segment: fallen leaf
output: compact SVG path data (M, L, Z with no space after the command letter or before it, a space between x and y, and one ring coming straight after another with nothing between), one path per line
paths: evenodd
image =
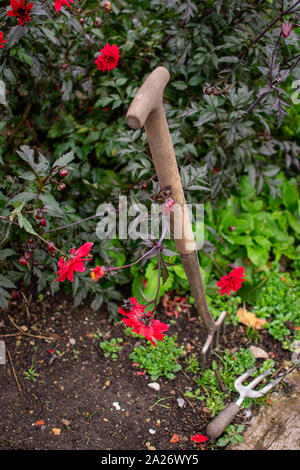
M52 432L57 436L59 436L61 432L61 429L57 428L52 428Z
M85 336L88 338L93 339L94 335L94 333L87 333Z
M237 311L236 315L241 323L247 326L249 326L253 328L258 330L260 329L267 323L265 319L261 318L257 318L255 314L242 308L241 308Z
M193 436L192 435L191 440L197 443L199 443L204 442L208 440L208 437L204 436L206 435L201 434L197 434Z
M173 434L172 439L171 437L170 443L176 443L180 442L180 438L178 434Z
M45 424L44 420L40 420L35 422L35 426L40 426L45 425Z

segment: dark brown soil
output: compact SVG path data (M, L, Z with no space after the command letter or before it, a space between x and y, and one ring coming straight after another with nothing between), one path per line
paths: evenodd
M146 385L153 380L147 375L138 375L128 356L138 339L125 336L122 322L111 324L105 311L93 312L86 306L73 309L71 300L61 296L30 304L30 320L21 301L13 300L8 313L17 326L27 328L26 333L48 336L54 333L56 339L52 341L21 335L5 313L0 313L0 339L4 340L8 349L22 393L18 389L9 356L5 365L0 365L0 449L35 450L57 449L76 450L90 449L107 450L194 450L215 448L213 443L194 444L190 437L197 433L204 434L206 426L211 419L210 413L203 402L183 397L188 386L194 388L193 378L184 369L177 374L175 380L158 379L161 388L158 393ZM178 344L189 344L189 350L198 354L205 338L204 330L197 320L191 321L183 313L170 328L168 334L178 334ZM93 335L99 327L104 334L104 339L123 336L124 346L116 361L104 357L102 350L98 347L99 341ZM245 327L228 326L226 340L222 340L221 348L234 349L246 344ZM274 353L276 362L280 364L287 356L265 331L261 336L261 345L266 351ZM39 374L35 381L26 379L24 374L32 365ZM162 312L158 319L169 323L171 319ZM186 401L184 407L180 408L176 400L181 397ZM240 414L234 422L243 422L246 418ZM179 436L179 442L170 443L174 434ZM179 361L184 365L184 358Z

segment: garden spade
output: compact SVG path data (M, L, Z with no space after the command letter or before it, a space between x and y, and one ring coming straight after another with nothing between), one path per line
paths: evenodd
M195 241L189 216L174 150L163 105L163 92L170 78L168 70L164 67L159 66L150 74L138 91L130 106L126 116L127 124L133 129L145 128L152 158L161 188L169 187L171 191L171 196L174 202L174 206L178 209L171 214L171 229L182 264L189 282L198 312L208 332L208 336L201 352L201 359L202 367L205 366L207 353L218 344L221 326L225 330L225 323L226 311L222 312L218 320L214 320L208 307L199 262Z

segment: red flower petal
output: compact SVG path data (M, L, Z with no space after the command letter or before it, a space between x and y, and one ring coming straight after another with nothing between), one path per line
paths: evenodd
M76 255L82 257L84 257L88 255L93 245L93 243L91 242L86 242L77 250L76 251Z
M191 440L197 443L205 442L205 441L209 440L209 438L202 434L197 434L193 436L192 435Z

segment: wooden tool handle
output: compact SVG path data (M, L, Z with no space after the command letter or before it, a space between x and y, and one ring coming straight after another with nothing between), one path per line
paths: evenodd
M157 67L148 77L137 93L127 113L126 118L128 125L134 129L140 128L144 125L152 157L159 182L161 188L169 186L171 190L171 197L175 203L171 217L171 228L176 246L181 258L197 308L206 327L210 331L214 331L215 323L207 304L194 237L181 182L180 175L174 150L163 105L163 95L164 89L170 78L169 72L163 67Z
M164 90L170 78L170 75L168 71L165 67L159 66L151 73L140 88L131 104L126 116L126 121L130 128L137 129L143 127L149 115L154 111L161 107L163 102L163 96Z
M161 188L170 186L172 191L171 196L175 204L175 217L171 216L171 227L177 249L180 254L185 254L190 253L196 249L192 228L189 218L177 163L169 130L163 105L163 95L164 89L169 80L170 76L168 70L163 67L157 67L148 77L137 93L127 113L126 118L128 125L132 128L137 129L144 125L151 153L155 168ZM174 217L177 221L174 225Z
M212 439L215 439L221 435L224 430L231 422L237 414L239 412L240 408L235 402L231 402L225 409L221 411L213 421L207 426L206 431L206 435Z

